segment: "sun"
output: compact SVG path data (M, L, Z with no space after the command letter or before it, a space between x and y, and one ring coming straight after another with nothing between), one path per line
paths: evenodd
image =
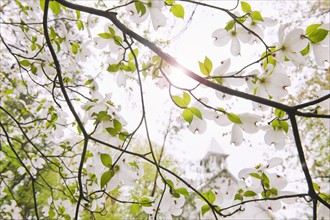
M185 88L187 89L195 87L198 83L193 79L186 75L181 68L175 67L171 66L173 67L170 67L170 74L168 74L168 77L171 82L173 85L181 88Z

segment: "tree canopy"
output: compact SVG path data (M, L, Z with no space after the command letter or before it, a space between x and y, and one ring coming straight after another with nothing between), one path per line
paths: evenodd
M329 16L329 5L321 2L322 7L312 5L307 16L298 18L294 16L272 17L266 10L279 2L264 3L264 11L255 2L241 1L143 0L92 1L42 0L2 1L0 8L1 41L0 98L0 219L154 219L191 218L215 219L248 216L257 218L260 213L252 213L254 205L269 218L289 207L303 206L302 215L316 219L326 219L330 217L329 159L330 101L329 36L330 24L324 22ZM210 130L219 142L239 148L259 141L264 152L278 152L270 158L253 158L256 167L246 167L239 172L237 184L229 184L219 190L211 188L205 189L184 175L189 169L174 163L174 156L165 150L165 145L176 145L169 139L176 138L185 139L182 130L199 136L208 135ZM296 181L297 191L287 189L288 184ZM254 156L240 155L242 161ZM303 179L296 180L300 172ZM208 148L207 143L200 148Z

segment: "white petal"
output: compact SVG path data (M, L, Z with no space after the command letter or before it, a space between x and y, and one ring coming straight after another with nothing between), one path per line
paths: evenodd
M198 132L200 134L204 133L206 130L206 123L205 121L200 119L196 117L194 117L193 120L188 127L191 132L194 133Z
M326 110L330 110L330 99L328 99L319 103L318 104L322 109ZM318 97L322 97L326 95L330 95L330 90L322 90L317 92Z
M117 75L117 84L120 88L121 86L126 87L126 77L124 73L123 72L119 72Z
M316 64L323 67L325 63L326 62L330 62L329 47L327 47L319 43L315 43L317 44L311 44L313 49L313 53L315 58Z
M146 207L148 206L142 206L143 211L148 214L153 214L154 212L154 207L152 206Z
M237 33L238 39L244 43L248 43L251 40L252 34L243 28L242 27L238 27L240 28L237 28Z
M282 164L283 163L283 159L278 157L274 157L270 159L268 163L265 167L266 169L270 169L277 166Z
M326 205L320 204L319 208L318 209L318 215L317 213L318 219L329 219L330 213L330 209L325 206Z
M276 188L279 191L287 186L288 182L283 176L278 175L274 173L270 173L272 174L268 174L268 175L270 182L272 188Z
M277 148L275 149L282 149L285 145L285 138L284 131L282 130L278 130L276 131L272 128L270 128L265 134L264 139L266 144L270 146L273 145Z
M228 70L231 64L231 60L229 57L228 59L221 61L221 65L216 68L213 72L213 75L216 76L223 76Z
M218 29L214 31L212 35L212 38L214 38L214 44L217 46L223 46L227 44L230 40L231 39L230 35L228 31L224 29Z
M232 96L228 94L222 93L224 92L217 91L215 92L217 97L221 100L229 100Z
M279 31L278 34L279 44L283 44L284 42L284 32L287 26L288 25L280 25Z
M154 8L161 9L164 5L164 1L155 0L151 0L151 7Z
M241 51L240 44L240 43L237 37L233 37L232 39L231 46L231 54L234 56L239 56L240 54L240 49Z
M238 174L238 178L243 179L247 179L249 177L250 173L252 173L256 172L256 169L252 168L244 168L246 169L242 169Z
M138 13L136 9L135 4L129 4L126 8L126 10L129 14L131 21L133 21L133 22L138 24L146 20L149 14L149 10L146 10L146 13L142 16Z
M326 118L322 118L324 119L321 119L322 123L323 123L324 127L330 131L330 119Z
M277 98L281 98L287 95L288 91L287 93L286 87L289 87L291 84L291 82L289 78L286 74L274 73L268 78L268 79L267 83L265 85L265 89L270 96Z
M150 11L151 21L152 19L152 24L154 28L154 30L156 30L160 27L162 27L166 26L166 19L165 15L161 12L161 10L156 8L152 8Z
M106 47L109 42L110 41L99 37L95 37L93 40L94 42L94 46L99 49L104 49Z
M171 193L170 195L169 191L165 191L165 192L162 198L161 203L159 207L160 208L160 212L165 213L163 212L167 212L170 208L171 204L173 203L173 199Z
M275 19L267 17L263 17L263 19L264 21L259 23L261 24L261 25L270 27L274 26L279 22Z
M264 207L265 210L269 210L273 212L275 212L281 209L282 205L280 200L266 200L268 201L260 202L260 203L262 207Z
M287 34L287 35L284 42L285 46L289 51L294 52L299 52L305 48L307 48L306 47L308 43L309 42L307 38L303 37L304 31L303 29L295 29L291 31Z
M231 137L231 144L232 142L235 146L239 146L243 141L243 133L240 127L236 124L234 124L232 128Z
M285 54L290 61L297 67L299 67L305 63L305 59L300 52L295 53L293 52L286 51Z
M287 204L295 204L297 201L297 197L291 197L293 198L289 198L281 199L281 201ZM279 191L278 194L278 196L285 196L298 194L296 192L288 191Z
M214 120L218 125L223 126L227 126L231 124L231 122L228 118L227 115L223 114L216 113L214 117Z
M244 113L239 115L242 122L242 124L238 124L242 129L243 130L248 133L253 134L251 133L256 133L259 129L256 125L257 122L260 121L261 117L258 115L248 113Z
M251 25L251 30L254 32L263 39L264 35L264 33L261 27L257 25L253 25L252 27ZM252 34L251 35L250 33L251 37L249 41L250 44L256 43L260 43L261 42L259 38L256 36Z
M225 83L231 86L240 86L244 85L245 81L245 79L243 78L227 78L223 80L225 81Z

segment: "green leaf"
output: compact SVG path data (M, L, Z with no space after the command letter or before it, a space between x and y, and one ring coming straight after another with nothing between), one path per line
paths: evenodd
M172 96L172 98L176 105L177 105L182 108L186 108L187 106L187 105L184 100L184 99L178 96Z
M109 64L108 68L107 69L108 72L117 72L119 70L120 66L120 64Z
M97 120L102 121L107 121L111 119L111 117L112 116L108 115L107 111L100 111L97 115L96 113ZM94 116L93 113L92 116Z
M118 132L120 132L122 130L122 126L121 122L116 119L115 118L113 122L115 130Z
M191 102L191 98L189 94L190 93L185 92L183 92L183 99L187 106L188 104L189 106L190 100Z
M179 17L177 18L181 18L183 19L185 14L184 7L182 5L178 4L173 4L170 9L170 10L174 16Z
M52 26L50 26L50 31L49 35L51 39L55 39L57 35L57 34Z
M141 208L141 205L137 204L134 204L131 206L130 213L134 215L140 212Z
M277 120L273 120L271 123L272 126L275 131L279 125L279 121Z
M51 219L53 219L54 218L56 213L55 212L53 209L54 208L50 208L48 213L48 217Z
M8 95L12 94L14 90L14 88L6 90L5 94Z
M320 188L318 184L314 182L312 184L314 189L316 192L320 192Z
M78 30L84 30L84 25L82 21L81 20L77 20L79 21L76 21L76 23Z
M243 12L247 13L251 12L251 7L249 3L245 2L242 1L241 4L241 8Z
M285 121L279 121L279 125L287 134L288 132L289 126L287 122Z
M279 109L275 109L275 115L280 118L283 118L285 114L285 112Z
M40 7L42 10L43 12L44 10L45 4L45 0L40 0Z
M249 190L247 191L242 195L245 197L252 197L258 195L253 191Z
M261 194L262 198L269 197L270 196L270 192L267 190L265 190L261 192ZM266 196L267 194L268 192L268 196Z
M29 66L30 66L30 62L27 60L24 60L20 61L20 63L21 65L26 67Z
M306 48L299 52L304 56L306 55L309 54L310 50L310 44L308 43L306 47Z
M204 214L210 210L210 206L207 204L206 204L202 206L201 209L202 216L204 216Z
M129 165L138 169L139 169L139 166L135 163L137 162L128 162Z
M268 191L270 191L271 195L276 196L278 195L278 190L276 188L272 188Z
M136 66L134 62L128 62L128 66L131 72L134 72L136 70Z
M202 116L202 112L201 114L200 110L195 107L190 107L189 110L196 116L202 120L203 119Z
M128 55L128 59L130 60L134 60L134 57L131 51ZM138 48L134 48L136 49L133 49L133 52L136 57L138 56L138 51L139 53Z
M79 125L77 125L77 131L80 136L82 133L82 131Z
M143 16L146 12L146 8L145 5L141 2L135 2L135 6L138 13L142 15L139 16Z
M111 128L106 128L106 131L112 136L116 136L118 133L116 129L109 127Z
M98 36L100 36L100 37L105 39L109 39L113 38L113 35L109 33L105 33L107 32L103 33L99 33Z
M264 21L259 11L255 11L251 12L250 16L252 20Z
M230 21L229 21L225 27L225 28L227 31L231 30L234 26L235 22L236 21L232 20Z
M184 109L182 113L182 115L185 121L186 121L190 124L192 122L193 118L193 114L190 109Z
M111 168L112 164L112 159L110 155L108 154L101 154L100 157L102 164L106 167Z
M144 197L139 200L141 201L139 201L142 206L147 207L151 207L152 205L150 199L146 197Z
M89 79L85 81L87 82L84 83L85 86L90 85L93 81L93 79Z
M168 179L165 180L168 185L172 188L174 188L174 184L172 180Z
M107 171L102 174L101 179L101 189L103 189L103 188L111 179L115 174L116 173L112 170L108 171Z
M216 197L213 191L210 190L201 194L211 203L213 203L216 199Z
M33 42L31 43L36 43L37 39L37 37L36 36L32 36L31 41Z
M269 179L265 173L262 173L261 178L261 182L263 186L267 189L271 188L270 187L270 183L269 185L270 182Z
M49 4L49 6L52 11L55 15L58 15L59 14L61 10L60 5L58 2L54 1L50 1Z
M80 19L81 15L80 11L78 10L76 10L76 15L77 19Z
M316 30L319 28L317 27L319 27L323 24L311 24L313 25L309 25L306 29L306 35L310 35L312 33Z
M317 29L308 36L309 40L310 40L314 43L317 43L325 39L328 34L329 31L324 29Z
M250 176L255 177L253 178L261 179L261 176L257 173L250 173Z
M73 42L75 43L71 44L71 49L73 54L77 54L79 51L80 46L77 42Z
M236 124L242 124L242 121L241 121L239 116L233 113L227 113L227 118L232 122Z
M36 44L31 44L31 47L30 47L33 52L36 48Z
M270 55L266 57L263 62L263 68L266 69L267 67L268 62L269 64L273 64L274 68L276 65L276 61L272 55ZM265 57L266 56L266 52L265 51L262 55L262 57ZM275 51L275 48L272 48L270 49L272 53L273 52Z
M34 65L31 65L31 72L34 74L36 74L37 70L37 66L36 68Z
M207 57L205 57L204 62L200 62L199 60L199 65L201 73L202 73L207 76L211 73L213 66L212 61Z
M167 5L171 5L176 2L175 1L175 0L165 0L165 2Z
M204 65L208 73L208 76L211 72L213 67L212 61L207 57L205 57L204 61Z
M187 189L182 187L182 188L175 189L177 190L175 191L182 195L186 197L189 197L189 193Z
M242 201L243 200L243 196L241 194L237 193L234 198L234 200L238 200Z

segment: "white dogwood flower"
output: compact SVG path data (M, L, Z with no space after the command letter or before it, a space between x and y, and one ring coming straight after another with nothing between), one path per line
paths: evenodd
M247 31L241 27L237 27L236 29L232 29L228 31L227 30L222 28L218 29L213 32L212 37L214 40L214 44L217 46L223 46L227 44L231 41L230 51L233 56L239 56L241 50L240 41L244 43L248 43L249 42L251 38L251 34Z
M229 58L220 62L222 63L216 68L214 70L211 75L213 77L218 77L220 78L215 78L216 82L226 87L230 88L233 86L240 86L244 84L244 80L241 78L230 77L234 75L234 72L231 72L227 73L228 70L231 64L231 59ZM223 100L227 100L231 98L231 95L229 95L219 91L216 91L216 95L219 99ZM244 72L242 72L238 75L240 75Z
M141 23L145 21L149 16L150 14L150 17L154 30L156 30L160 27L164 27L166 24L166 18L164 14L162 12L162 8L164 5L164 1L154 0L142 0L135 4L129 4L126 8L130 16L130 19L135 23ZM144 4L145 10L143 15L142 12L137 10L137 8L136 4L140 4L139 3ZM142 6L137 6L140 7Z
M247 113L242 113L244 114L239 114L240 119L242 123L235 123L232 128L231 135L231 144L232 142L235 146L239 146L243 141L243 131L250 134L256 133L259 130L256 124L256 123L262 118L258 115Z
M285 58L288 58L291 62L297 66L303 65L305 61L305 59L301 53L299 52L306 48L308 44L308 40L304 35L304 30L302 29L295 29L291 31L285 36L285 32L286 26L281 24L278 35L279 41L279 42L275 48L280 50L276 53L275 59L279 62L283 63L285 60Z

